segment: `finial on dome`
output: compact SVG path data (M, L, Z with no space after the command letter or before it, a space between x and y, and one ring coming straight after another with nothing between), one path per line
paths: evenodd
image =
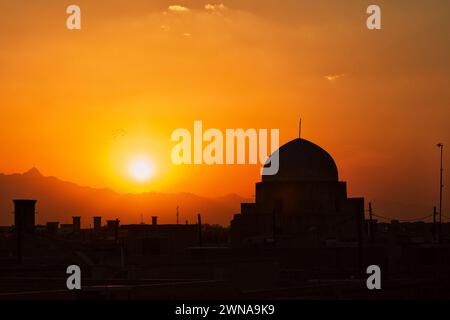
M299 138L301 138L301 132L302 120L300 117L299 124Z

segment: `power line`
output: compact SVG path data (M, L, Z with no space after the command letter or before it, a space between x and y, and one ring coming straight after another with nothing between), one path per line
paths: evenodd
M409 219L400 219L389 217L384 216L373 213L373 216L384 219L389 221L390 220L396 220L400 222L406 222L421 221L429 218L433 216L433 214L422 217L415 218Z
M363 211L368 212L370 213L368 214L388 221L390 221L395 220L401 222L406 222L423 221L434 216L431 214L421 217L407 219L403 219L391 217L384 216L379 214L375 214L373 209L372 208L371 203L369 203L369 209ZM450 217L446 217L449 219L450 219Z

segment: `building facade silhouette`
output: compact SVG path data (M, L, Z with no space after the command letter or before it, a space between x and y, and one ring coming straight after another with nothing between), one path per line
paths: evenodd
M332 157L323 149L309 141L299 138L284 145L276 151L268 161L270 162L276 152L279 157L279 172L275 175L262 175L262 181L256 184L256 195L254 203L241 203L241 213L235 215L231 223L231 242L234 247L257 246L298 247L324 246L328 243L353 242L361 242L362 232L364 221L364 198L351 198L347 196L346 182L339 181L337 167Z

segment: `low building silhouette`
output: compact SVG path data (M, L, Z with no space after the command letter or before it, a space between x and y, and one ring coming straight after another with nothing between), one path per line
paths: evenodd
M364 198L348 198L345 182L339 180L337 167L331 156L320 147L304 139L296 139L278 149L280 167L276 176L263 175L262 181L256 184L256 195L254 203L243 203L239 214L235 215L229 227L202 223L200 215L196 224L161 224L154 215L150 224L120 224L120 219L108 220L102 227L100 215L93 218L93 228L82 228L80 218L74 218L71 225L52 222L36 226L34 217L36 200L14 200L15 226L0 227L0 273L9 276L0 278L0 299L48 299L253 299L303 298L330 299L405 299L430 298L450 299L450 276L446 275L450 264L450 223L442 223L439 242L436 233L436 225L421 221L414 222L365 220ZM79 265L83 275L83 290L75 295L64 287L67 265ZM367 291L365 270L370 264L381 267L383 286L382 295ZM27 230L22 239L17 237L17 229ZM105 212L105 217L111 217L111 213Z

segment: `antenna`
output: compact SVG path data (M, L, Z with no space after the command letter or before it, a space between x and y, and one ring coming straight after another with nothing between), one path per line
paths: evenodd
M302 120L300 117L299 122L299 138L301 138L301 134L302 124Z

